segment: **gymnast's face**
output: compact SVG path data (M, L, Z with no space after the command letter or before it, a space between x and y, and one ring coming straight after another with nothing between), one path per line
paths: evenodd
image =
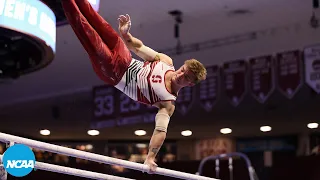
M184 65L180 67L176 72L175 70L175 74L172 79L172 82L177 85L184 87L187 86L191 86L195 85L194 82L196 78L192 71L189 70L187 66L187 65L184 64Z

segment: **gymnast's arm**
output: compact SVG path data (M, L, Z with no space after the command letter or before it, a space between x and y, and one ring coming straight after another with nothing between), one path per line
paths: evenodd
M122 36L128 48L138 56L141 58L146 61L155 61L160 60L172 65L173 63L172 59L168 56L162 53L160 53L143 44L143 42L137 38L136 38L129 33L125 34L122 35Z
M133 37L130 33L131 24L131 20L130 16L127 14L125 15L120 15L118 19L119 23L119 31L121 36L124 40L127 47L138 56L144 60L147 61L155 61L160 60L169 64L173 65L172 60L170 57L164 54L158 52L144 45L142 41L137 38Z
M175 107L173 103L169 101L165 102L164 102L159 105L159 109L157 114L155 118L155 128L152 136L150 142L149 146L149 150L146 161L147 160L154 160L161 147L162 146L164 141L166 138L167 129L169 124L170 118L174 112Z

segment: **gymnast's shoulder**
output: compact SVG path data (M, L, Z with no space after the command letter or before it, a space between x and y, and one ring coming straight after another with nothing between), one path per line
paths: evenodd
M173 61L172 58L167 55L162 53L158 53L157 55L158 55L159 60L169 65L173 65Z

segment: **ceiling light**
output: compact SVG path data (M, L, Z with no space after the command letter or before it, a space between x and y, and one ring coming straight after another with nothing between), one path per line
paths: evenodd
M223 128L219 131L223 134L228 134L232 132L233 131L229 128Z
M88 135L95 136L100 134L101 133L97 130L89 130L87 131Z
M46 129L42 130L40 130L40 134L46 136L50 135L50 131Z
M313 129L318 128L318 125L320 124L316 123L309 123L307 126L308 128Z
M139 148L147 148L147 144L138 143L137 145L136 143L136 147Z
M135 135L140 136L146 135L146 131L142 130L137 130L133 133L135 133Z
M192 131L188 130L184 130L186 131L182 131L181 134L183 136L191 136L192 135Z
M260 131L265 132L271 131L272 128L269 126L261 126L260 129Z

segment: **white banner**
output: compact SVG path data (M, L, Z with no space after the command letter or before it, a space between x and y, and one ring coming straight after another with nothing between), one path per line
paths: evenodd
M304 51L305 70L305 74L306 82L311 88L319 94L320 94L320 44L312 46L310 46L305 48Z

